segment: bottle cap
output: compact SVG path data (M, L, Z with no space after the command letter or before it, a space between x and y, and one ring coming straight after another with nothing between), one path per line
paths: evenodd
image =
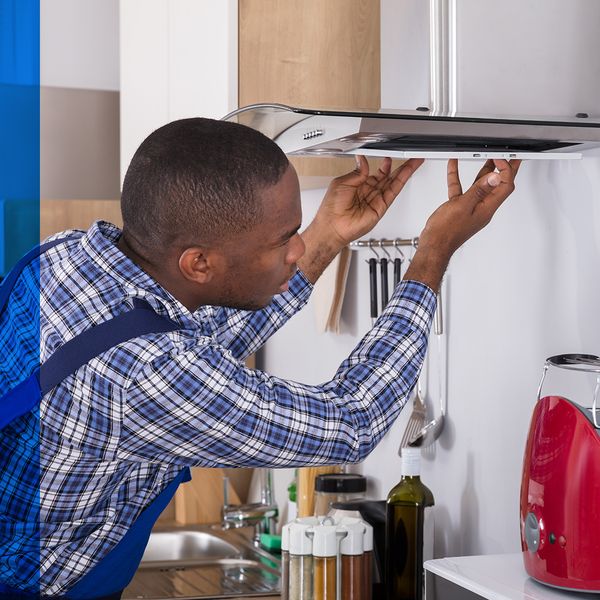
M364 551L364 543L365 523L360 519L349 517L345 517L341 519L339 530L347 531L347 535L341 540L340 549L341 554L346 555L362 555Z
M420 476L420 470L421 448L419 447L408 446L402 448L401 459L401 474L404 476Z
M362 475L347 473L339 474L326 474L318 475L315 479L315 491L325 493L343 494L352 493L360 493L366 491L366 478Z
M312 529L312 525L298 522L293 522L285 526L289 528L289 551L290 555L308 555L312 554L313 543L311 538L306 534Z
M338 525L320 525L309 528L309 532L312 536L312 555L318 557L327 557L336 556L338 551L338 541L344 532L338 533Z

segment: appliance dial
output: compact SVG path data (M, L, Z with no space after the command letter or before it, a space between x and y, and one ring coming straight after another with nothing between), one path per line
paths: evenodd
M524 535L528 550L532 553L537 552L540 542L540 529L539 522L536 516L533 512L529 512L525 518L524 527Z

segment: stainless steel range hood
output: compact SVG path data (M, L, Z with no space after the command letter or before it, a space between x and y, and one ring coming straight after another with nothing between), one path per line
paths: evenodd
M359 111L327 110L300 108L277 104L255 104L236 110L222 119L244 124L260 131L272 139L289 155L322 156L345 156L357 154L369 156L388 156L394 158L449 158L484 159L488 158L563 159L581 158L581 151L600 147L600 120L586 118L526 118L433 114L421 111Z

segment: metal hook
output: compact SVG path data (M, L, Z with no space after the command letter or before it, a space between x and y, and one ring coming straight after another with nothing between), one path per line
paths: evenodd
M396 238L393 242L394 247L400 256L401 263L402 262L406 261L406 257L402 251L399 246L400 239Z
M378 242L379 246L384 253L388 259L388 260L392 260L390 253L387 250L384 245L384 244L388 241L384 239L380 239Z
M375 239L371 237L368 241L368 248L374 253L377 260L378 262L381 258L375 247L379 242ZM368 262L368 260L365 261Z

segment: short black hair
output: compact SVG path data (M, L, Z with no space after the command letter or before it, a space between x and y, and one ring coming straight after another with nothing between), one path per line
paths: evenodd
M287 158L281 149L271 140L261 133L244 125L205 118L190 118L172 122L156 130L145 139L134 155L124 179L121 201L124 229L146 246L159 250L174 244L214 243L237 233L250 230L262 219L261 205L258 201L257 192L279 181L289 165Z

